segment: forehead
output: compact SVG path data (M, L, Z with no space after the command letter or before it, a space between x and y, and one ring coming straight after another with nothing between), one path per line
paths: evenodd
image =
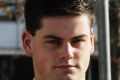
M46 34L54 35L59 36L57 35L62 36L66 36L71 35L72 37L72 35L87 34L90 32L90 21L88 16L86 15L82 15L78 16L66 16L52 17L43 18L42 21L42 28L37 31L37 32L40 36L41 33L41 35L44 34L48 35Z
M46 17L42 18L42 20L43 24L47 23L47 24L51 23L50 24L53 22L58 23L62 22L62 23L66 21L67 19L67 23L69 21L73 22L74 20L74 22L81 21L89 21L89 23L91 19L90 19L89 15L85 14L80 14L82 15L78 15L64 16L54 16Z

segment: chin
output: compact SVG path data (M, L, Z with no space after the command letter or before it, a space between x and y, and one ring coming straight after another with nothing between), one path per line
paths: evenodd
M58 75L59 76L59 79L56 79L56 80L77 80L77 77L75 77L73 74L64 74L60 76L60 75ZM75 79L76 78L76 79Z

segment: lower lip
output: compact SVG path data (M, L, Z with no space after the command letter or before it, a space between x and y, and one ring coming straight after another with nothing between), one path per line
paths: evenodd
M64 73L65 74L69 73L73 73L73 72L75 68L76 67L56 67L56 69Z

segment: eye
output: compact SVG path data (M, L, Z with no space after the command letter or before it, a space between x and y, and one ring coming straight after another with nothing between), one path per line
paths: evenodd
M61 41L57 39L55 39L46 41L48 43L52 45L60 45L61 43Z
M81 43L87 41L84 39L76 38L78 39L73 39L71 42L72 45L79 45Z

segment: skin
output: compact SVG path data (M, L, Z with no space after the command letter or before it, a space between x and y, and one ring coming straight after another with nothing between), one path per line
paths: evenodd
M90 20L87 15L80 15L78 16L67 16L51 17L43 18L42 21L43 25L41 29L37 30L36 34L37 35L33 36L27 32L27 31L23 33L23 38L22 36L23 41L23 45L25 49L27 55L33 58L34 67L35 77L36 80L85 80L85 77L86 71L88 67L90 59L90 55L93 53L94 49L94 35L92 31L90 29Z

